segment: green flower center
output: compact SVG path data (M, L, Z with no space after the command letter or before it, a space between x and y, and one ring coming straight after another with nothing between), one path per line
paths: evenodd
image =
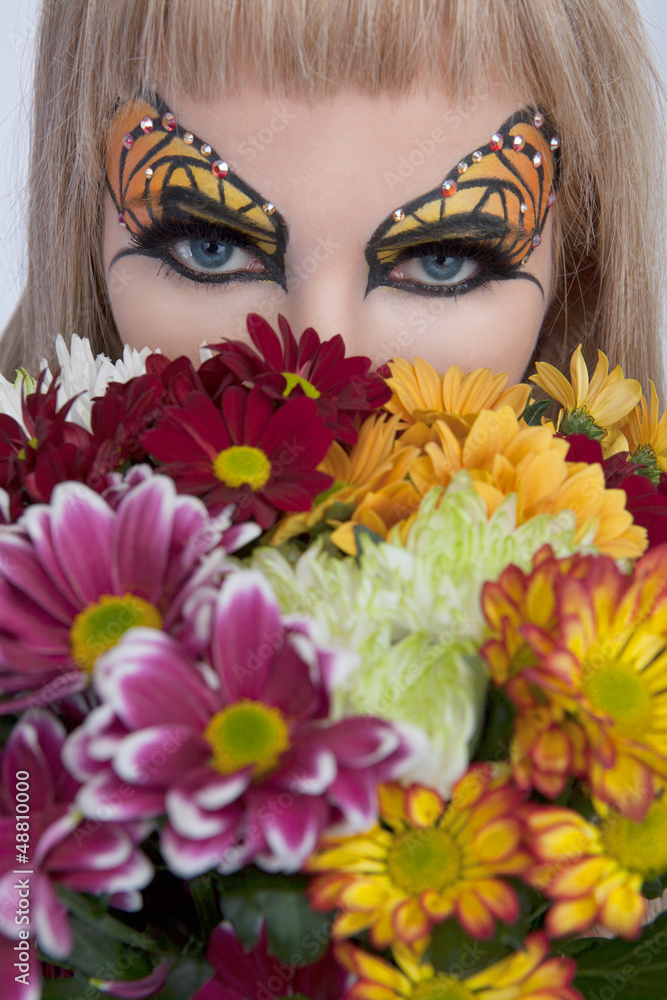
M657 458L654 448L649 444L645 444L636 449L631 457L633 462L642 468L636 469L636 474L644 476L652 481L657 486L660 481L661 470L658 464Z
M301 387L304 393L307 397L315 400L319 398L321 394L310 382L297 374L292 372L283 372L282 375L286 382L285 388L282 395L287 398L297 386Z
M474 1000L473 994L460 980L442 973L438 973L430 979L417 984L411 994L410 1000Z
M271 473L271 463L263 451L255 447L242 445L244 446L232 446L220 452L213 463L214 472L217 478L230 488L237 488L247 483L254 492L260 489L269 481Z
M88 672L92 672L96 659L103 653L114 646L127 630L134 627L149 627L161 629L163 622L162 616L155 606L138 596L129 593L121 596L113 595L104 595L96 602L90 605L75 617L70 632L70 640L72 655L77 665Z
M461 852L455 840L448 831L440 828L426 828L411 830L397 836L388 856L387 863L388 873L395 884L412 896L416 896L428 889L441 891L455 884L460 879L461 865Z
M289 747L289 730L281 710L248 699L244 699L216 713L211 719L203 734L213 749L211 765L224 774L229 774L250 766L255 766L255 776L266 774L276 766L282 753Z
M636 823L622 816L613 816L602 823L600 836L607 852L629 870L640 873L646 879L654 878L667 872L667 796L663 795L662 799L656 800L650 808L646 817L642 823Z
M625 736L644 741L647 731L652 728L653 716L653 705L651 695L640 676L627 666L616 662L609 662L598 668L589 667L590 675L583 683L582 688L594 709L611 716L618 731Z
M584 434L588 437L595 440L600 440L605 437L606 431L598 426L591 415L582 408L575 410L567 411L563 416L560 423L559 430L563 435L578 434Z

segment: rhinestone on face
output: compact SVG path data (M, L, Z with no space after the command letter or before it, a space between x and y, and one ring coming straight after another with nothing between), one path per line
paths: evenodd
M209 144L203 143L200 148L201 153L205 156L211 156L212 148Z
M154 173L153 169L149 167L145 171L145 175L148 179L152 177Z
M262 206L262 210L268 215L272 215L275 211L275 206L269 202L265 202Z
M547 204L549 208L553 206L556 200L556 196L554 192L552 190L549 195Z
M553 137L555 138L552 138L550 143L550 147L552 151L556 151L559 147L560 145L560 141L557 137Z
M528 208L527 204L523 203L520 206L520 208L521 214L525 214L528 210Z
M395 222L401 222L405 217L405 213L403 209L399 208L393 212L392 217Z
M497 133L492 136L490 143L490 149L494 152L496 152L503 148L504 143L504 139L502 135Z
M218 178L223 178L227 176L229 170L228 165L224 160L217 160L212 163L211 168L213 174ZM211 146L202 147L202 152L207 156L211 151ZM208 148L208 153L204 153L204 148Z
M544 122L544 117L541 113L537 113L534 117L534 124L536 128L541 128Z
M186 132L183 136L183 141L187 144L192 144L194 140L194 135L190 132Z
M541 166L543 162L543 157L541 152L537 152L533 158L533 164L537 169Z
M483 153L479 150L476 151L472 153L472 158L473 162L478 163L483 159Z
M174 115L170 112L166 112L162 117L161 123L163 128L164 129L169 132L173 131L176 126L176 120Z
M538 232L533 238L532 244L533 248L535 248L539 247L542 241L542 237Z
M466 161L461 161L458 165L458 173L461 174L465 173L468 169L468 165Z
M128 150L132 148L134 141L132 136L128 131L123 138L122 143L123 147Z
M513 139L513 149L518 152L522 151L525 146L525 141L524 137L520 135L516 135Z
M154 129L154 124L152 119L150 116L146 116L141 119L140 126L143 132L147 134L151 133Z
M125 228L128 226L127 225L122 214L118 214L118 222L121 227Z
M455 181L449 179L444 181L441 187L441 192L443 196L447 198L452 196L456 193L457 189L457 185Z

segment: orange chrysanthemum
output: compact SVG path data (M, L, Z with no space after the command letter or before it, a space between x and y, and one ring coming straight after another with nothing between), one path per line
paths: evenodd
M534 784L547 794L559 794L569 774L585 774L600 810L610 807L641 822L653 799L656 780L667 779L667 548L653 549L637 563L631 576L623 575L612 559L577 555L557 561L548 548L537 554L530 574L510 566L495 583L486 583L481 602L493 636L482 649L496 683L505 686L521 713L522 722L517 727L513 749L513 765L521 785ZM540 774L547 773L551 784L541 782Z
M345 995L344 1000L583 1000L581 994L570 986L576 971L575 963L570 959L559 957L548 957L549 945L546 935L538 933L529 936L524 943L524 948L479 972L464 979L438 971L429 963L421 963L407 947L398 945L393 949L394 965L347 942L338 943L335 953L338 962L357 976L357 980Z
M507 373L494 375L490 369L479 369L464 375L458 366L452 367L442 376L426 360L416 357L414 366L401 358L388 363L392 376L385 380L394 393L384 409L400 416L407 425L422 424L406 435L409 441L421 444L429 437L425 429L437 419L445 419L455 432L466 434L472 417L485 409L495 410L508 404L518 417L523 413L530 397L531 386L518 384L506 389Z
M562 407L557 424L563 434L583 433L592 438L603 439L610 437L609 430L626 417L637 404L641 396L641 385L636 379L625 379L619 365L610 374L608 360L603 351L598 351L598 362L593 375L590 379L580 344L573 353L570 364L571 384L558 369L545 362L536 362L537 374L530 376L530 380L559 402Z
M667 869L667 796L653 802L644 821L640 824L613 813L595 826L571 810L555 808L533 808L527 815L530 848L538 861L527 880L548 898L556 901L547 914L547 930L554 937L584 932L597 921L615 934L628 938L638 937L648 912L647 902L641 891L644 881L664 874Z
M485 501L491 515L508 494L517 493L517 523L522 523L538 514L556 514L564 510L573 510L577 519L576 542L586 537L603 552L616 558L636 558L645 550L647 542L646 530L633 523L632 515L625 509L626 496L623 490L606 489L601 465L567 462L568 442L555 436L549 426L534 427L522 426L511 407L505 406L496 411L485 410L477 414L465 439L459 439L445 421L437 420L434 425L438 440L425 443L423 455L414 460L410 468L410 477L421 495L436 485L447 486L454 474L463 469L470 473L475 490Z
M400 941L421 952L427 946L433 925L454 915L469 934L479 939L492 936L497 918L512 923L520 911L515 891L498 875L522 874L530 860L522 846L522 825L516 814L523 796L508 780L507 773L486 765L472 767L456 785L448 805L434 790L416 785L406 790L393 783L380 788L380 815L382 823L364 835L329 839L307 864L307 871L327 873L315 878L309 891L312 906L319 910L340 909L333 927L333 937L346 937L369 928L372 943L379 949Z
M317 470L333 477L334 484L323 497L317 498L312 509L307 512L288 515L279 522L272 536L271 542L277 545L300 533L308 531L325 519L334 508L349 505L359 508L369 504L368 498L379 492L383 497L385 489L403 483L410 465L419 452L418 448L405 444L397 436L400 420L398 416L388 418L383 414L373 414L366 419L360 429L358 438L348 454L338 442L333 442ZM416 493L410 511L414 510L420 499ZM402 507L398 518L408 516ZM358 523L364 523L362 515L358 515ZM390 525L395 522L388 516Z

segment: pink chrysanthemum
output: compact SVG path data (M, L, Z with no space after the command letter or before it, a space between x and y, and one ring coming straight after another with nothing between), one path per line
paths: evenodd
M0 705L0 711L8 712L54 700L86 687L98 655L115 643L125 630L138 625L177 631L184 601L200 586L219 580L224 571L227 547L223 529L230 523L212 520L203 504L193 497L178 497L172 480L145 470L132 476L137 485L127 489L115 506L81 483L63 483L55 488L51 504L30 506L16 526L0 526L0 693L11 696ZM229 547L249 540L234 527ZM243 531L252 538L257 526L246 526Z
M142 901L138 891L152 881L153 867L135 845L148 831L144 825L94 822L83 819L73 803L79 786L63 767L60 754L66 734L61 722L48 711L41 710L25 715L15 726L2 753L0 795L0 979L5 1000L22 1000L27 993L24 984L15 981L16 941L27 940L31 951L31 982L38 984L39 974L32 943L36 940L42 950L56 961L66 958L74 944L66 910L55 893L58 883L80 892L96 894L110 893L112 905L126 909L139 909ZM28 795L29 830L24 832L19 807ZM16 922L14 915L28 912L28 922ZM30 939L19 939L21 929L29 931ZM20 901L30 899L28 908Z
M70 737L64 757L73 773L87 782L78 799L85 815L110 814L119 819L134 820L167 815L161 842L162 853L172 871L186 879L216 866L224 873L253 861L268 870L296 871L302 866L325 829L335 822L353 831L369 827L377 817L377 785L408 767L418 740L385 721L364 716L328 723L330 685L347 667L347 654L318 647L305 620L282 619L275 597L259 573L240 571L229 576L217 594L210 624L210 644L203 663L172 637L153 630L133 630L101 659L93 681L102 703ZM121 794L131 785L133 795Z

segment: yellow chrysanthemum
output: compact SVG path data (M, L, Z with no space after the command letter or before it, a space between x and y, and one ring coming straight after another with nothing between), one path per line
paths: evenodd
M436 419L446 420L455 433L466 435L472 417L484 409L494 410L509 405L518 417L523 413L530 397L531 386L518 384L506 389L507 373L495 375L488 369L479 369L464 375L458 366L452 367L442 376L426 360L416 357L414 366L401 358L388 363L392 376L385 380L394 393L384 408L397 415L408 425L405 441L422 446L431 436L430 427Z
M652 550L637 563L631 576L623 575L611 558L574 556L558 561L547 551L540 552L529 575L513 566L502 573L497 583L485 584L481 603L494 636L482 648L496 684L504 685L531 729L540 730L539 724L527 714L542 709L544 745L524 734L517 755L521 760L523 784L530 779L533 766L564 779L569 773L586 776L599 810L614 809L641 822L653 799L656 781L667 779L667 552L664 547ZM533 773L531 780L549 795L559 790L557 781L552 791L538 784Z
M555 902L548 912L546 927L551 936L560 936L584 932L596 921L617 935L632 939L639 935L648 911L647 902L641 891L644 881L664 874L667 869L667 796L654 801L641 825L619 814L611 814L598 825L591 824L569 809L536 808L527 817L531 849L539 861L528 877L531 884Z
M628 415L627 422L622 423L621 430L628 443L634 462L645 465L650 476L656 483L659 479L660 473L667 472L667 412L660 414L659 401L654 384L650 380L650 402L642 395L637 407Z
M338 962L359 978L345 995L344 1000L548 1000L583 1000L581 994L570 986L576 971L575 963L571 959L556 957L547 958L549 945L546 935L537 932L526 939L523 949L471 976L464 978L437 971L432 965L420 962L408 948L398 945L393 949L394 965L347 942L339 943L335 949Z
M509 493L517 493L517 521L522 523L538 514L556 514L563 510L573 510L577 520L576 541L589 540L602 552L616 558L636 558L646 549L647 537L645 529L633 523L632 515L625 509L626 496L623 490L606 489L602 467L596 464L566 462L569 445L566 441L555 436L549 426L530 427L522 426L513 410L506 406L496 411L483 410L474 420L467 436L461 441L444 421L437 420L434 425L439 440L426 443L423 456L414 460L410 468L410 477L421 495L436 485L447 485L454 474L462 469L469 470L476 493L484 499L490 515Z
M530 376L530 380L559 402L563 408L558 419L558 427L564 434L583 433L590 437L602 440L613 426L624 419L638 403L641 396L641 385L637 380L624 378L622 370L618 365L610 374L608 360L603 351L598 351L598 362L591 380L579 345L573 353L570 364L571 384L558 369L545 362L536 362L537 374Z
M374 414L366 419L360 428L358 440L352 447L349 455L338 442L334 442L317 469L333 477L334 484L309 512L289 514L279 522L272 536L271 543L277 545L300 533L309 531L317 524L324 520L335 505L358 505L367 496L404 480L409 466L419 453L419 449L403 443L396 435L401 422L398 416L387 418L384 414ZM414 504L418 504L419 498L415 496Z
M433 925L454 915L469 934L479 939L492 936L497 918L510 923L518 917L519 907L515 891L498 876L522 874L530 860L522 847L522 827L517 815L523 796L508 780L507 773L488 765L474 766L457 784L447 805L434 790L415 784L406 790L395 784L380 787L380 824L364 835L328 839L322 849L308 860L307 871L327 873L315 878L309 891L312 906L319 910L340 909L332 930L335 938L347 937L369 928L372 943L379 949L400 941L421 952L427 946Z

